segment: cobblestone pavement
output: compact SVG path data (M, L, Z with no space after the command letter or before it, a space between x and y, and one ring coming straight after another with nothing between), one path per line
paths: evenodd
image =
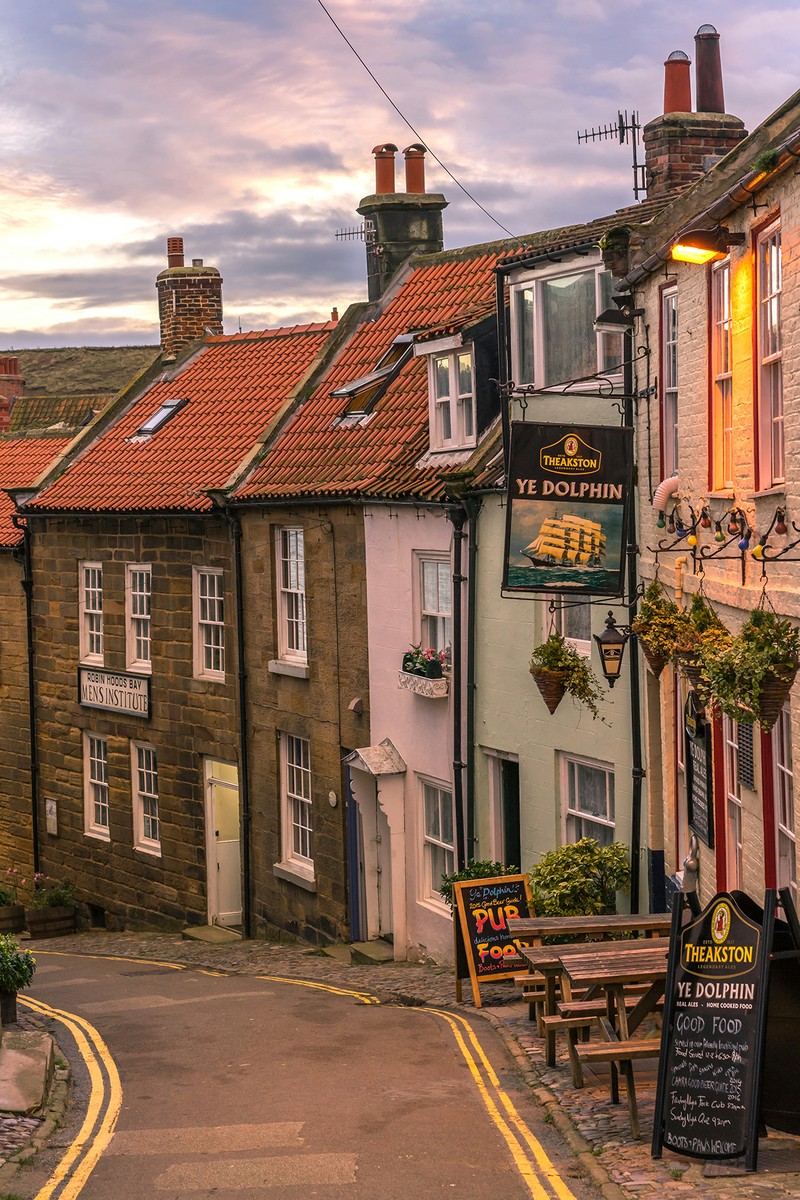
M587 1071L585 1088L573 1089L565 1053L560 1049L559 1066L550 1070L544 1062L543 1045L510 983L497 983L494 988L482 988L483 1013L501 1031L527 1066L526 1073L539 1101L557 1104L586 1143L592 1156L619 1190L615 1194L644 1200L657 1196L670 1200L800 1200L800 1139L774 1133L760 1145L758 1172L754 1175L730 1173L735 1169L717 1163L704 1169L705 1164L668 1153L658 1162L650 1157L649 1132L652 1126L656 1075L636 1065L637 1094L644 1141L631 1140L624 1094L620 1105L611 1105L607 1077ZM457 1005L452 969L420 963L389 963L378 966L352 966L305 946L260 941L214 946L168 934L92 932L36 945L43 950L109 955L171 962L243 974L312 979L371 993L385 1003L441 1006L475 1013L469 988L465 983L464 1003ZM17 1136L10 1123L0 1122L0 1157L6 1153L6 1138Z

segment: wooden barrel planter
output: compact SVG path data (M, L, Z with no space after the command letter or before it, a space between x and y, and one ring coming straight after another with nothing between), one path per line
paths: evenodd
M25 910L24 905L5 905L0 907L0 933L18 933L25 929L26 925Z
M29 932L32 939L57 937L71 934L76 931L76 910L74 905L26 910L26 921Z
M0 1025L5 1026L17 1022L17 992L0 992Z
M530 671L544 700L550 714L554 714L565 693L564 681L565 673L532 666Z

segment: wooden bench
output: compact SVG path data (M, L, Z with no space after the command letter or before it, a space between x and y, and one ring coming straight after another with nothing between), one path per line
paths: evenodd
M514 980L515 987L521 989L523 1001L528 1003L529 1009L529 1021L537 1020L538 1031L541 1037L541 1010L546 998L546 986L544 977L536 972L527 972L527 973L515 975Z
M635 1139L640 1139L640 1133L632 1061L656 1057L660 1054L661 1038L640 1038L620 1041L616 1039L605 1042L579 1045L575 1047L576 1057L581 1066L601 1062L610 1062L614 1069L617 1065L625 1076L628 1106L632 1134Z

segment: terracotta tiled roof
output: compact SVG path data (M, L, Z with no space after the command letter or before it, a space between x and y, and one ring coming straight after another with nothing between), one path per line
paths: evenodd
M238 499L251 499L297 495L362 495L438 497L444 493L435 468L417 469L415 464L428 445L427 365L424 357L412 358L389 386L367 422L341 427L334 420L343 413L343 399L331 397L330 392L371 373L396 336L407 332L473 324L476 305L487 311L494 294L494 270L499 250L507 249L508 242L423 257L374 320L360 326L313 395L298 412L259 467L236 493Z
M161 378L146 390L103 432L79 454L68 469L30 504L30 509L89 511L205 511L212 506L203 489L225 486L293 390L336 325L329 323L317 323L262 332L210 337L199 354L171 379ZM187 402L147 439L136 435L143 425L167 400L183 399Z
M49 438L0 438L0 489L10 489L31 487L67 443L68 439ZM12 514L15 510L14 504L4 491L0 490L0 547L8 548L18 544L22 539L22 534L12 523Z

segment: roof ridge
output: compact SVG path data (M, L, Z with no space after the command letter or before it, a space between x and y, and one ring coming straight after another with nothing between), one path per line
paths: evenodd
M338 322L329 320L288 326L269 327L263 330L244 331L233 334L225 334L208 336L205 340L205 345L232 344L240 344L246 341L260 341L306 333L322 333L329 332L337 328Z

